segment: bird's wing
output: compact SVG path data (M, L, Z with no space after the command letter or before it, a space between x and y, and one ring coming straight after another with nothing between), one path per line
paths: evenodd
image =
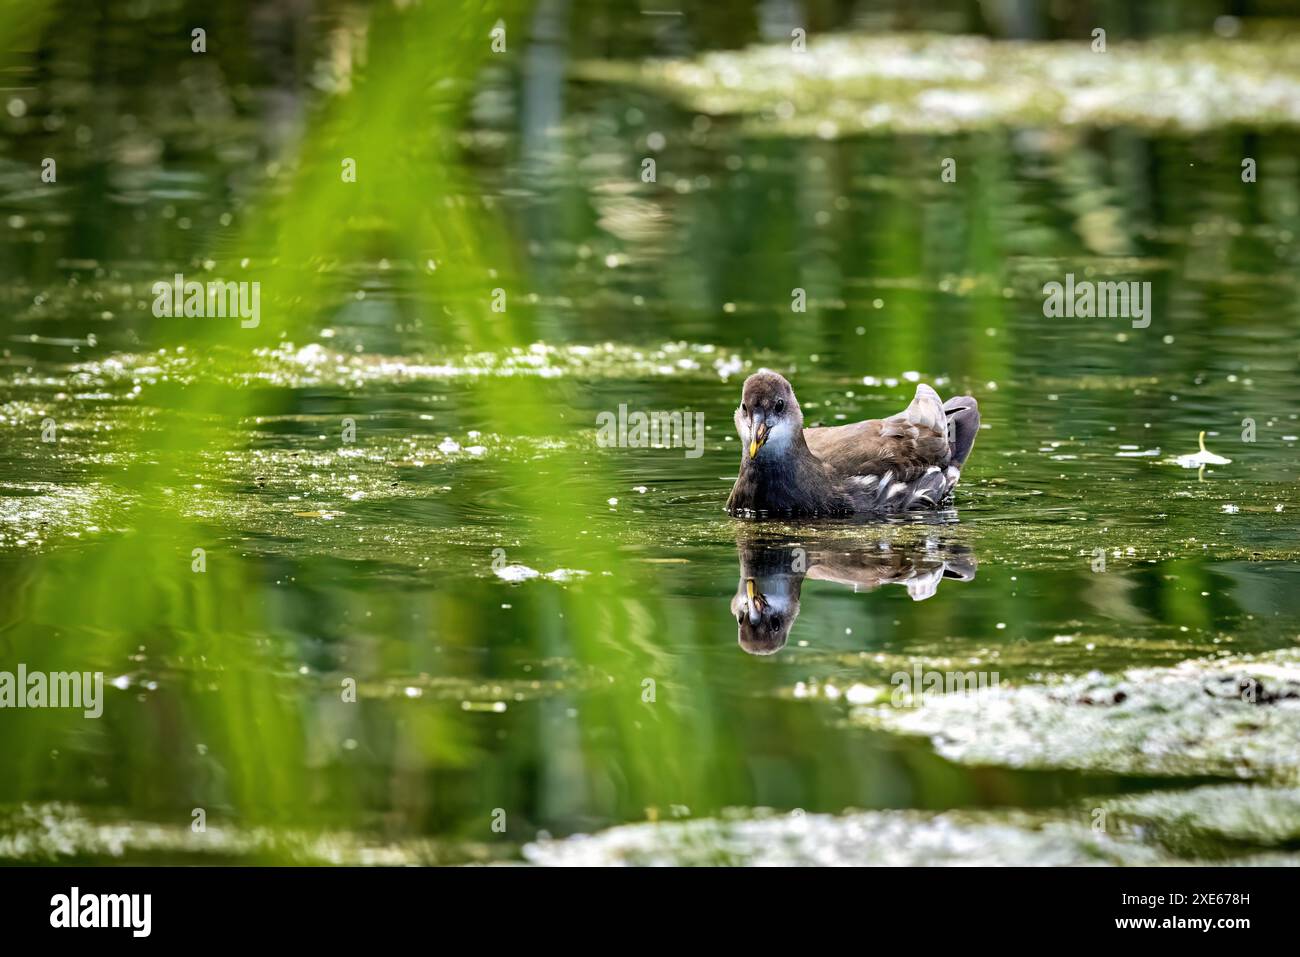
M805 573L807 578L851 586L858 591L872 590L883 584L904 579L915 573L915 567L903 557L893 552L859 554L816 554Z
M841 476L878 476L891 471L895 481L910 482L934 467L945 468L951 459L946 413L938 394L928 385L918 384L913 401L904 411L884 420L868 420L843 426L805 429L804 436L810 451Z
M807 578L832 582L852 587L856 591L868 591L886 584L896 583L905 585L913 600L923 600L933 596L942 578L969 580L974 577L973 564L946 561L939 555L901 555L896 553L818 556L806 573Z

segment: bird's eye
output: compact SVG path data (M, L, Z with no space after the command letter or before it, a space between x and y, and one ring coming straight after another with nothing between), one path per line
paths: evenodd
M748 415L748 410L747 405L742 403L742 414L747 415Z
M785 405L783 398L778 398L775 403L775 412L780 413L784 411Z

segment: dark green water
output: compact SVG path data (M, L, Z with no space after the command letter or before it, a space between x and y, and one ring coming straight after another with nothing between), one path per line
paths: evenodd
M1067 707L1031 755L1009 737L996 760L896 726L871 708L899 670L982 671L1029 692L1096 671L1111 674L1264 654L1272 690L1300 682L1298 541L1300 136L1289 122L1211 127L995 125L958 132L807 136L695 110L668 91L583 75L594 58L678 55L760 39L753 22L743 37L702 16L686 27L650 23L631 6L590 11L553 3L509 12L510 53L485 52L495 15L328 4L306 20L233 8L213 21L207 55L189 52L189 20L143 7L99 13L100 37L35 17L5 45L7 112L0 119L0 670L103 671L103 717L56 709L0 711L0 860L293 862L517 859L526 843L633 823L754 811L952 810L1033 833L1045 819L1083 822L1100 802L1168 792L1213 819L1221 783L1246 780L1234 803L1278 799L1241 829L1185 824L1187 810L1116 810L1127 846L1197 861L1294 847L1298 710L1287 697L1225 716L1246 737L1265 727L1269 758L1206 749L1200 689L1156 731L1080 758ZM731 419L745 374L765 365L788 375L812 425L889 415L906 406L918 380L979 397L984 425L951 511L919 521L799 524L738 522L721 512L740 454ZM808 575L788 644L774 656L745 654L729 607L745 553L791 549L892 582L963 570L935 587L854 588ZM1152 321L1044 317L1042 285L1067 276L1151 282ZM261 322L153 316L153 282L185 277L261 282ZM596 416L620 407L704 415L704 450L600 447ZM1182 469L1200 431L1226 464ZM740 835L705 859L742 859L762 837ZM931 29L976 29L936 9ZM1241 182L1242 157L1258 160L1258 182ZM357 182L341 181L342 158L357 159ZM44 157L57 159L57 182L40 181ZM956 160L957 182L939 180L942 159ZM806 289L807 312L791 311L792 289Z

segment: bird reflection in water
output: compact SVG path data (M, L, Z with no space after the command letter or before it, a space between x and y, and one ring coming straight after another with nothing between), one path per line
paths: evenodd
M968 582L975 577L977 562L968 547L933 537L913 542L745 542L739 543L740 580L730 608L738 626L738 641L742 649L753 655L771 655L786 646L792 625L800 612L801 587L805 578L833 582L863 593L891 583L904 586L914 601L932 598L944 578Z

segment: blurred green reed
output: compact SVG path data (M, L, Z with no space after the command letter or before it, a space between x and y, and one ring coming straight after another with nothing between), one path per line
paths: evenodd
M218 350L236 364L252 350L279 340L311 341L336 294L327 277L334 266L382 259L418 265L422 298L435 306L421 325L422 347L430 353L504 349L534 341L525 310L490 311L491 290L499 285L519 302L526 287L497 217L478 202L456 138L475 78L490 55L488 32L501 16L517 24L520 4L375 5L365 26L365 67L352 78L352 88L317 110L281 193L259 204L239 239L231 241L211 274L185 268L186 278L258 281L262 288L262 322L255 330L231 321L194 321L180 337L189 350ZM178 724L223 757L230 814L244 823L310 821L303 701L288 660L279 673L249 654L249 639L267 630L258 598L266 574L259 560L241 555L235 540L214 541L212 529L167 506L164 489L210 480L194 470L256 412L254 392L198 384L179 391L146 434L121 434L116 441L132 446L132 466L113 480L135 494L116 521L131 531L95 547L51 557L34 566L29 605L6 635L6 658L46 670L91 669L125 661L141 646L157 657L186 663L174 677L189 686L187 714L160 712L120 728L110 709L104 724L136 741L126 754L157 754L139 742L154 739L163 753ZM646 714L638 695L630 693L584 713L584 720L604 732L627 736L634 789L653 804L673 789L664 774L687 755L671 717L632 730ZM643 611L612 600L615 587L596 579L578 595L558 590L548 617L563 616L568 651L597 664L612 653L598 636L616 631L633 637L648 625ZM527 463L515 463L516 486L539 521L532 527L534 556L577 535L600 500L573 456L574 483L535 485ZM5 744L6 796L58 795L63 789L45 758L80 720L65 712L24 714L23 732ZM533 378L483 378L473 384L473 402L505 434L543 436L554 433L554 411ZM460 730L455 717L423 727L432 748L453 752ZM90 621L100 637L94 649L59 644L60 634ZM165 793L166 767L154 766L129 775L143 789ZM594 538L590 546L598 565L618 564L611 544ZM228 269L245 248L270 251L234 275ZM191 549L206 547L206 574L191 572ZM344 157L356 160L357 183L344 183L339 172ZM201 807L211 798L196 781L192 800ZM639 574L635 567L623 567L619 591ZM122 795L128 804L148 806L149 796ZM336 677L319 694L340 693ZM85 767L70 761L60 765L75 774ZM46 5L26 4L18 19ZM468 619L461 627L480 631L482 624Z

